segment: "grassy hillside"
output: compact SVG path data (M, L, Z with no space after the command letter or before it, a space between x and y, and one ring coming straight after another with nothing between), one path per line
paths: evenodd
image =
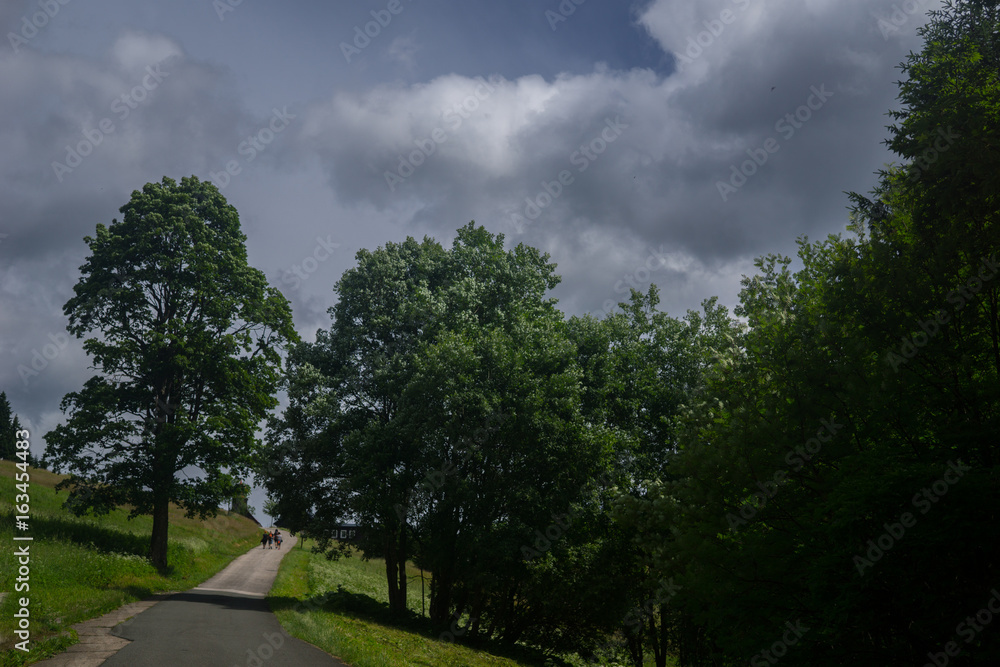
M443 667L512 667L547 664L540 655L507 656L508 651L479 650L440 640L419 617L421 610L420 571L413 568L408 589L408 606L415 616L399 622L388 615L388 600L384 561L377 559L365 562L358 556L332 561L309 551L307 543L305 550L293 549L283 560L268 602L288 632L323 649L355 667L400 667L413 665Z
M14 542L15 466L9 461L0 461L0 575L0 591L8 593L0 603L0 667L22 666L44 658L76 641L67 630L69 625L106 613L124 604L144 598L155 592L187 589L200 584L259 541L259 526L245 517L224 514L207 521L186 519L178 508L171 506L168 551L169 572L162 576L145 560L152 524L152 517L140 517L128 522L125 509L100 517L76 517L62 507L67 492L56 493L53 487L64 477L31 468L29 532L34 542ZM13 617L18 597L30 597L32 651L28 655L14 648ZM30 543L30 592L13 593L18 567L13 556L15 547Z

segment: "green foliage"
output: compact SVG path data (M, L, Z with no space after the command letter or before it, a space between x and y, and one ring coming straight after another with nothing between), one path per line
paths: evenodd
M996 74L1000 69L1000 7L991 0L948 0L942 9L929 12L931 20L917 31L924 38L924 48L918 53L911 53L901 67L907 78L899 84L902 109L889 113L896 123L889 127L893 136L886 143L907 162L906 179L914 194L914 212L924 225L937 227L941 237L947 237L949 231L961 232L960 240L972 248L989 231L987 221L997 204L996 196L1000 186L1000 82ZM970 214L974 217L965 221L955 220L960 225L973 222L964 229L952 228L947 219Z
M633 529L636 542L660 577L673 577L681 587L672 605L681 611L675 631L682 665L760 664L791 623L808 628L780 660L790 666L920 664L955 640L962 651L954 664L993 664L1000 655L996 634L970 631L964 620L983 607L999 574L993 555L1000 545L989 528L996 519L998 460L994 435L1000 427L1000 282L996 153L1000 91L997 84L1000 13L995 2L948 2L922 30L925 50L908 58L890 145L907 163L884 170L872 198L852 194L852 239L833 237L818 243L799 242L800 272L790 271L791 259L771 255L757 261L758 275L745 278L736 314L747 323L678 424L679 454L668 461L661 479L640 496L623 495L614 509L617 520Z
M512 642L557 626L569 642L589 635L598 613L567 613L539 600L546 594L523 557L537 530L546 530L557 514L595 515L598 506L590 500L594 477L606 467L611 443L601 429L586 428L581 411L581 374L574 345L547 291L559 283L548 257L524 245L505 251L502 238L470 224L460 230L450 251L427 239L358 252L358 268L347 271L337 285L339 297L330 331L319 331L316 343L299 345L290 355L288 411L271 429L272 453L264 471L283 517L291 528L308 530L332 556L343 548L332 542L339 522L350 518L363 525L365 553L385 558L391 608L402 613L406 596L405 559L411 555L434 572L430 617L446 629L453 618L468 613L474 618L471 633ZM586 543L591 534L573 530L553 553Z
M209 517L236 490L238 474L247 472L260 448L255 433L259 421L276 405L281 345L296 339L288 303L278 291L268 286L263 273L249 266L237 212L210 183L187 177L178 184L165 176L161 184L147 183L121 210L124 217L107 227L99 223L95 237L85 237L92 253L81 268L82 276L64 310L69 319L68 330L79 337L96 331L83 345L101 374L88 379L81 391L68 394L61 403L70 420L46 435L53 464L75 473L63 485L71 489L70 502L77 511L105 512L122 505L131 506L131 516L154 514L150 554L157 566L166 566L167 503L176 501L192 516ZM193 465L203 474L179 479L176 473Z
M11 462L17 458L16 437L15 433L21 427L17 421L17 416L12 414L11 407L5 392L0 392L0 458Z
M973 632L967 619L985 605L999 576L995 531L1000 471L995 435L1000 429L1000 161L1000 7L995 0L948 1L920 31L925 48L907 58L888 144L904 162L884 169L870 197L851 193L850 236L798 242L799 271L787 256L765 255L744 282L734 320L712 300L680 320L657 311L658 292L636 293L607 319L563 318L543 294L557 282L546 258L523 246L504 252L501 239L469 225L448 252L426 239L359 254L359 268L339 282L334 327L291 355L291 406L274 430L275 459L292 461L272 476L284 507L322 534L322 518L358 518L375 527L404 608L406 555L433 570L432 619L468 615L471 634L623 658L633 664L730 665L734 664L843 665L921 664L954 640L962 651L954 664L985 665L1000 662L1000 640L988 628Z
M11 461L22 461L33 466L38 463L29 450L19 450L16 446L18 439L17 434L22 428L18 415L13 413L5 392L0 392L0 459Z
M601 515L609 517L613 498L618 495L617 503L642 503L659 486L661 478L673 476L668 465L677 454L679 443L678 420L704 383L705 374L732 343L737 327L713 298L703 303L703 313L692 311L681 321L657 310L659 298L655 285L645 295L633 290L629 300L603 320L572 318L569 324L583 371L585 421L608 432L614 451ZM621 640L603 644L610 649L623 644L633 664L642 666L646 651L652 652L656 665L665 665L677 642L669 634L676 623L670 601L660 593L665 583L655 569L661 535L648 535L651 541L629 540L627 535L645 535L644 528L619 515L621 526L602 534L606 547L614 544L615 566L602 568L603 581L613 589L603 596L610 626L619 626Z

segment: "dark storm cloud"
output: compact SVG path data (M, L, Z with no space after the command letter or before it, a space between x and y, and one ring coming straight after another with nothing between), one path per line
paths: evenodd
M778 12L752 0L727 0L707 3L660 2L649 8L643 22L667 51L694 55L673 75L597 68L588 74L503 79L486 93L473 76L446 76L416 85L397 84L338 94L309 108L300 146L315 150L330 177L330 184L342 200L400 212L404 221L420 228L454 229L456 219L471 217L515 239L547 243L568 274L579 275L572 265L587 254L562 241L590 228L616 230L605 243L663 244L710 271L774 250L790 251L797 235L823 236L846 225L844 189L866 190L888 155L882 145L885 111L893 106L895 66L905 53L900 40L885 37L867 2L784 4ZM447 125L448 111L466 99L461 124ZM601 140L602 127L611 124L623 129L614 143Z
M93 234L97 223L110 224L133 190L166 174L176 178L193 173L205 174L237 149L241 129L253 127L254 119L241 109L223 71L188 59L178 45L160 36L125 30L100 61L33 50L0 54L0 108L5 122L0 127L0 195L5 203L0 225L0 268L4 306L0 311L0 386L6 389L17 409L34 421L54 412L63 393L85 380L87 363L78 340L68 340L62 306L70 297L87 251L82 237Z
M240 4L221 17L203 0L158 3L130 0L69 0L51 22L16 55L7 41L0 48L0 199L0 380L18 411L43 428L59 421L58 400L88 377L88 362L75 341L59 346L66 324L61 311L87 252L82 237L115 217L133 190L165 176L211 178L240 212L252 260L290 299L303 337L328 324L334 284L359 249L429 234L448 246L457 228L472 220L550 253L564 279L556 292L566 312L603 311L635 287L662 286L664 306L674 315L716 293L731 305L755 254L794 251L795 237L842 231L846 222L844 190L866 191L885 161L885 112L895 106L896 64L920 44L914 33L925 12L899 13L891 0L811 0L793 3L758 0L661 0L636 3L603 0L401 1L402 9L348 62L342 47L389 2ZM38 3L8 2L0 6L0 25L11 31ZM19 366L30 368L36 350L46 364L25 393ZM286 277L312 257L317 267L295 286ZM97 130L101 138L74 167L71 151L83 152ZM319 240L340 246L318 261ZM820 104L813 89L832 91ZM100 130L106 117L115 129Z

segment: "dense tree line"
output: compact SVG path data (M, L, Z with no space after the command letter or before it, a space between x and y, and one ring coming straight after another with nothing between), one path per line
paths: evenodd
M712 300L680 320L657 311L658 292L637 293L606 318L564 318L543 295L557 280L546 258L523 246L505 252L500 238L469 224L449 251L426 239L363 252L338 285L332 327L290 355L291 408L271 428L270 482L287 516L338 549L331 526L345 516L376 527L365 551L386 557L394 610L403 611L406 581L402 563L412 557L433 572L431 617L443 629L463 618L471 638L498 638L605 658L618 653L640 666L648 655L660 666L673 654L685 665L773 664L880 665L948 658L954 664L992 664L999 658L996 636L974 619L998 582L994 530L998 490L995 434L1000 426L1000 239L997 231L1000 113L1000 23L995 1L950 2L921 29L926 47L907 59L888 145L903 161L882 171L870 197L853 194L849 235L800 242L796 272L790 258L772 255L757 260L758 274L745 278L734 318Z
M923 31L925 50L909 56L889 145L904 161L883 171L870 198L853 194L852 237L800 243L801 271L791 272L789 258L770 256L758 261L759 275L744 279L738 311L747 326L686 407L679 450L645 495L620 497L616 516L635 531L651 568L681 585L675 605L693 615L696 624L683 628L682 664L772 663L811 665L997 664L1000 645L986 609L998 580L996 522L998 494L997 442L1000 410L1000 234L998 230L998 161L1000 154L1000 14L994 2L955 2L934 13Z

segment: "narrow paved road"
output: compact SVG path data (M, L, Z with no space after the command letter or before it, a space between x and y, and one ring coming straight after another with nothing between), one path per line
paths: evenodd
M274 580L281 559L296 543L295 537L285 536L282 550L256 548L238 558L217 575L196 588L168 597L111 630L111 634L130 642L101 664L107 667L345 667L344 663L315 647L285 633L264 599Z

